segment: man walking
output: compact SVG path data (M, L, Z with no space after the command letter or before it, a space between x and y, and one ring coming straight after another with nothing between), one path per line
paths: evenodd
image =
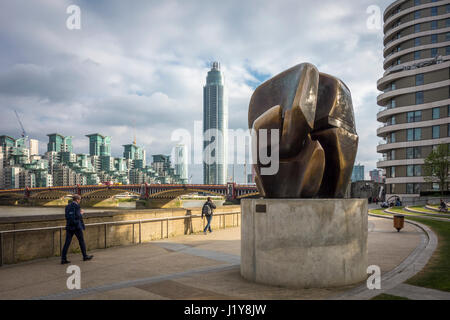
M85 228L82 215L84 214L84 210L80 209L81 195L74 195L71 203L67 205L65 209L66 227L66 238L63 250L61 256L61 264L66 264L71 262L67 260L67 252L74 234L77 237L83 257L84 261L90 260L94 257L91 255L87 255L86 251L86 247L83 235L83 231Z
M204 215L205 217L206 215L207 223L207 224L203 231L205 235L207 234L207 230L209 230L210 234L212 232L211 227L211 222L213 214L213 209L216 209L216 207L214 203L212 201L210 197L208 197L207 200L203 206L202 211L202 220Z

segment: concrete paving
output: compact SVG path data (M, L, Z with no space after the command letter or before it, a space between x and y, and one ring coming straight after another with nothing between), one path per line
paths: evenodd
M67 279L70 275L66 273L68 265L59 265L59 257L0 267L0 299L183 299L328 299L343 294L357 286L323 289L288 289L257 284L244 280L240 275L240 228L219 230L207 235L189 235L138 245L97 250L89 252L95 256L92 261L83 262L81 256L72 254L67 258L81 268L81 290L68 290L66 284ZM421 244L423 232L420 228L409 224L399 233L392 227L392 220L370 217L368 243L369 265L379 265L383 273L387 273L403 262Z

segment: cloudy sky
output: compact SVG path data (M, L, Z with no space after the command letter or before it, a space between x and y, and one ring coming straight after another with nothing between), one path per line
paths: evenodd
M135 127L138 144L145 147L148 155L162 153L169 154L176 143L171 141L171 134L178 129L185 129L193 133L195 121L202 121L202 89L211 61L220 61L225 74L229 95L229 127L247 129L248 104L253 90L263 81L298 63L311 62L323 72L330 73L342 79L351 89L354 103L357 129L361 141L356 161L366 166L366 171L375 168L377 159L376 146L379 140L376 136L377 91L375 82L382 76L382 30L367 28L367 7L375 5L383 11L392 1L386 0L324 0L318 1L290 0L178 0L89 1L73 0L0 0L0 133L20 138L21 131L13 110L19 113L28 136L40 140L40 153L46 152L47 134L54 132L74 136L75 153L88 153L88 140L84 135L96 132L111 136L113 156L122 156L122 145L133 141ZM74 4L81 8L81 30L69 30L66 26L68 6ZM194 182L202 182L200 166L191 167ZM243 168L236 168L237 182L243 181Z

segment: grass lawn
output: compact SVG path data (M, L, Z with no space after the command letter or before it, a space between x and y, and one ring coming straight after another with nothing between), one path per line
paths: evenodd
M429 213L438 214L438 212L428 209L422 206L412 206L409 208L413 209Z
M438 237L438 247L433 255L424 269L415 276L409 279L406 283L413 285L435 289L450 292L450 222L422 219L414 217L408 217L408 219L419 222L430 227Z
M381 294L379 295L374 297L370 300L411 300L409 299L404 297L394 296L396 295L385 294Z

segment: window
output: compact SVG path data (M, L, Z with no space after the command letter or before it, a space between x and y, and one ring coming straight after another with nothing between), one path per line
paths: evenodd
M432 137L433 139L437 139L440 138L440 126L433 126L432 129Z
M418 184L414 184L414 193L416 194L420 194L420 184L416 183Z
M416 33L420 32L421 28L421 25L420 24L416 24L414 27L414 32Z
M424 102L424 96L423 91L418 91L420 92L416 92L416 96L415 99L416 105L419 104L423 104Z
M450 41L450 32L447 32L446 35L446 41Z
M391 99L390 106L391 108L395 108L396 106L396 100L395 99Z
M407 168L407 177L413 177L414 175L414 166L412 165L408 165Z
M450 55L450 46L447 46L446 49L446 55Z
M406 193L409 194L413 194L414 192L414 184L409 183L407 184L406 185Z
M393 117L391 117L390 121L391 125L395 125L396 123L396 119L394 115Z
M447 108L448 110L447 114L448 112L448 117L450 117L450 104Z
M415 53L414 51L414 59L417 60L421 59L421 52L420 51L416 51Z
M395 178L395 167L391 167L391 178Z
M422 121L422 111L416 111L414 112L408 112L407 115L407 122L409 123Z
M421 166L419 165L408 165L407 168L407 177L421 176Z
M424 83L424 74L420 74L416 75L416 86L423 85Z
M407 159L417 159L421 158L421 147L409 147L411 148L407 148L406 151Z
M438 49L436 48L432 48L431 51L431 57L433 57L433 58L437 56L438 54Z
M396 137L395 132L394 132L390 134L390 143L395 143L396 141Z
M446 27L450 27L450 19L446 19Z
M448 126L448 130L446 131L448 131L447 134L449 138L450 136L450 124L446 125Z
M432 187L433 191L439 191L440 187L439 188L439 183L432 183Z
M392 82L391 85L391 90L395 90L396 89L396 85L395 82Z
M415 165L414 168L414 176L421 176L422 174L421 170L421 166L419 165Z
M438 22L436 21L432 21L431 24L431 30L436 30L438 27Z
M432 118L433 120L441 118L440 117L440 108L433 108L432 111Z
M415 0L414 3L415 6L417 6L421 4L421 0Z
M450 13L450 6L448 3L446 6L446 13Z
M407 194L420 194L420 184L417 184L409 183L407 184L406 185L406 190Z
M433 44L438 42L438 35L436 34L432 35L431 36L431 43Z
M432 7L431 10L431 16L436 16L438 12L438 8L436 7Z
M421 44L421 38L415 38L414 42L415 46L420 46Z
M407 141L416 141L421 140L421 128L415 128L413 129L408 129L407 132Z
M421 18L421 11L419 10L420 11L415 11L414 14L414 19L418 19Z

